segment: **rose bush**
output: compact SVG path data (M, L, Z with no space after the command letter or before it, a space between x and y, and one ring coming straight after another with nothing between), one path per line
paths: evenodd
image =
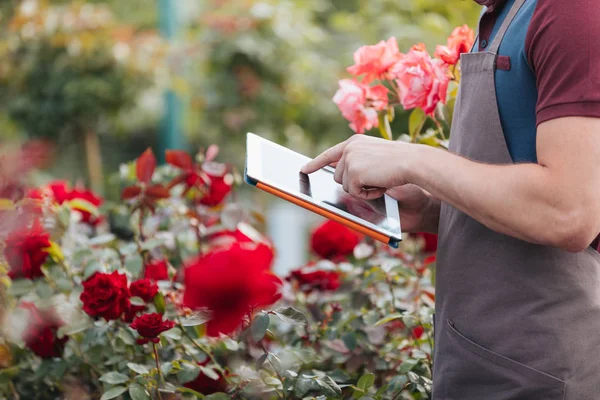
M311 232L312 260L280 278L270 270L276 249L255 227L263 218L233 202L230 194L241 177L231 166L217 162L218 148L212 146L194 157L178 150L166 153L167 165L158 167L153 153L148 149L133 163L121 167L122 203L93 202L100 197L78 195L86 190L55 183L36 188L27 187L26 173L14 174L1 182L7 195L1 202L0 314L2 330L0 341L0 398L29 398L172 399L176 398L237 399L302 399L306 398L429 399L431 389L433 285L435 256L423 252L427 237L407 237L400 249L393 249L358 235L344 226L328 221ZM426 68L444 68L423 53L422 45L414 47L404 61L391 40L359 52L353 70L372 79L394 79L391 83L352 81L361 89L344 100L340 94L340 103L365 115L377 113L377 123L385 125L402 95L398 80L408 79L406 85L420 108L436 103L436 112L428 115L423 108L414 141L426 140L419 131L439 115L444 79ZM451 84L459 78L459 66L449 65L444 69ZM377 85L389 85L386 94L398 98L387 102ZM404 69L413 77L392 75ZM357 106L354 95L365 104Z

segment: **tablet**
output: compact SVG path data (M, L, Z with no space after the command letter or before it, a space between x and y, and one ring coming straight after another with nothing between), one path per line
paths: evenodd
M274 195L328 218L343 224L357 231L396 248L402 239L398 202L387 195L375 200L364 200L350 195L344 191L341 185L334 181L334 168L326 167L309 175L300 172L301 168L308 162L310 158L249 132L247 138L246 168L244 176L246 182Z

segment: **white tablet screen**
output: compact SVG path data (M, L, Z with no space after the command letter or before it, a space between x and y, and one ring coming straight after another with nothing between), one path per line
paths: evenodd
M387 195L376 200L368 201L351 196L343 190L342 186L336 183L333 178L333 169L329 168L323 169L309 175L300 173L301 167L308 162L309 158L277 144L255 135L248 133L247 166L247 175L252 179L259 181L295 196L308 200L338 214L359 222L396 239L401 239L401 233L397 202Z

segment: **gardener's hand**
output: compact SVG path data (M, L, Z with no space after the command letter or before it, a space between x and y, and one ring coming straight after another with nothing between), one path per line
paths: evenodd
M438 229L440 209L440 201L432 196L429 192L413 184L408 184L387 190L386 194L397 200L399 204L402 229L405 232L424 232L437 233Z
M419 146L361 135L354 135L349 139L327 150L303 167L302 172L308 174L316 171L328 165L336 163L334 180L343 186L344 190L354 196L368 200L380 197L390 188L404 185L409 183L410 165Z

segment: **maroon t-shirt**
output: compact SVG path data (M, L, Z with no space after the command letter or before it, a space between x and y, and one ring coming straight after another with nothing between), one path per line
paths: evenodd
M501 119L510 153L514 161L536 161L535 146L536 125L552 119L569 116L600 117L600 2L596 0L526 0L506 34L499 51L499 69L496 73L496 88ZM488 7L480 18L478 50L485 51L515 0L474 0L478 3Z

